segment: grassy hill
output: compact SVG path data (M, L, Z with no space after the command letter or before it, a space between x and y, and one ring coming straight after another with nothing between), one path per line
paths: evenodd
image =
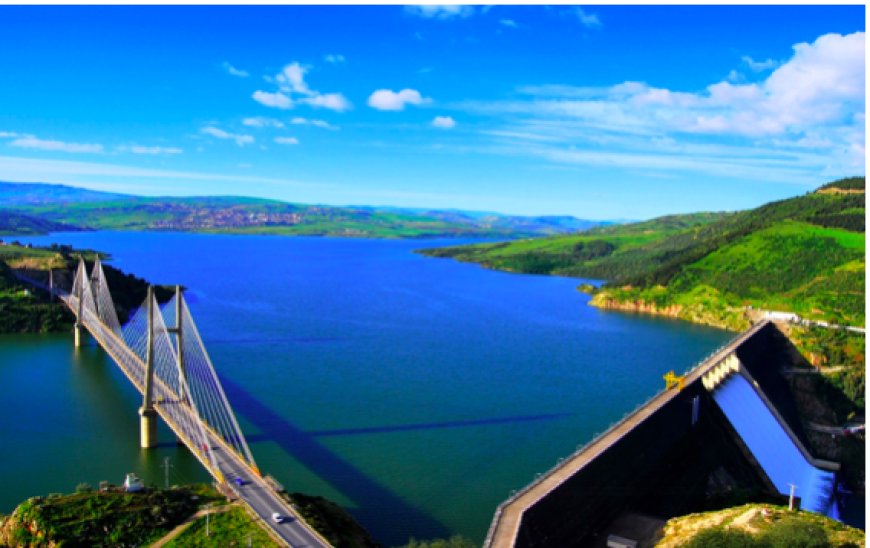
M20 281L15 275L15 269L27 270L27 275L48 284L49 269L53 270L54 282L69 290L80 256L84 256L89 272L93 267L94 261L98 255L105 259L105 255L92 250L75 250L69 246L53 244L49 247L28 247L13 242L0 245L0 333L16 333L55 332L67 329L72 325L73 317L66 307L57 300L51 301L47 292ZM131 312L144 301L149 283L133 275L123 272L105 263L103 267L119 319L123 323ZM168 301L174 293L174 288L156 285L154 289L157 300L162 303Z
M865 533L819 514L789 510L783 507L766 504L749 504L718 511L692 514L671 519L667 522L656 546L662 548L704 548L719 547L723 548L782 547L856 547L865 545Z
M116 488L108 491L95 491L83 483L75 493L67 495L55 494L44 497L33 497L20 504L9 517L0 517L0 546L146 546L164 535L206 503L219 504L224 500L210 487L197 485L163 490L149 489L141 493L126 493Z
M663 217L642 223L596 228L575 235L428 250L424 254L480 263L487 267L520 272L581 276L608 280L592 300L596 306L665 314L704 323L740 329L749 324L746 307L792 311L809 318L858 325L864 325L864 213L865 209L864 178L849 178L829 184L812 193L735 213L707 213Z
M12 234L21 235L42 234L48 232L78 230L73 226L11 211L0 208L0 234Z
M479 263L489 268L523 273L546 274L612 279L644 272L649 267L645 260L647 256L659 250L666 251L667 246L659 245L670 238L693 234L706 225L726 218L731 214L707 212L684 215L671 215L643 222L594 228L575 234L502 242L420 250L422 254L435 257L448 257L467 262Z
M544 216L528 217L455 211L420 210L368 207L344 207L298 204L248 197L144 197L104 193L60 185L0 183L0 206L15 214L44 223L42 231L78 229L151 230L173 230L229 233L404 238L431 237L511 237L571 232L599 224L571 217ZM0 233L22 234L23 223L7 223L6 232L0 214Z

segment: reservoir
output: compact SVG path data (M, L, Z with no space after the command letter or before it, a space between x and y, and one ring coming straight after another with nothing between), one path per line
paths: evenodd
M576 291L578 279L505 273L413 253L413 249L457 244L457 240L379 240L138 232L80 232L19 239L37 244L61 243L109 252L111 265L156 283L185 285L191 311L260 468L291 490L325 496L346 507L383 545L392 546L418 539L460 534L481 543L497 504L662 388L662 375L672 369L681 373L732 337L732 333L674 320L601 311L586 305L589 297ZM138 393L94 343L76 351L69 334L0 336L0 381L7 395L0 399L0 482L0 514L31 495L73 491L80 482L121 481L125 472L135 472L151 484L208 481L208 476L163 427L160 447L149 452L138 449Z

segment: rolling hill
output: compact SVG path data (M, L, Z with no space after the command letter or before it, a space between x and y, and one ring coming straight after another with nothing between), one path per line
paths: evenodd
M73 226L7 210L0 209L0 234L12 234L21 235L40 234L48 232L65 231L72 231L78 229Z
M231 233L402 238L437 237L489 237L510 238L522 236L568 233L601 223L568 217L550 216L530 217L468 212L453 210L444 211L362 206L343 207L289 203L275 200L244 197L146 197L105 193L62 185L7 183L0 182L0 206L8 212L40 220L50 227L52 222L73 229L126 230L174 230ZM8 227L0 226L0 233L14 233L21 224L7 223Z
M605 308L631 310L673 316L708 324L740 329L749 324L748 308L795 312L807 318L857 325L864 325L865 194L863 177L838 180L811 193L734 213L704 213L663 217L640 223L594 228L575 235L426 250L427 255L476 262L488 267L519 272L587 277L609 280L596 292L591 304Z

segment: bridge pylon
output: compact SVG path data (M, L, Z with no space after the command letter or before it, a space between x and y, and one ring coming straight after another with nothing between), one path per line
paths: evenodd
M79 266L77 272L73 290L77 303L76 320L74 326L74 347L78 348L82 346L82 323L83 305L84 283L87 278L84 260L80 256Z
M157 446L157 413L153 406L154 353L154 308L153 287L148 285L146 303L147 309L147 334L144 387L143 394L143 404L139 411L140 419L140 448L151 448Z

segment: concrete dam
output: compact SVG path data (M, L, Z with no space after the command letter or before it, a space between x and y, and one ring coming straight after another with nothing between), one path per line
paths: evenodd
M791 489L802 508L838 517L834 489L839 464L813 457L789 384L780 371L794 365L798 353L774 323L763 320L686 373L681 385L661 392L498 507L484 546L521 548L606 546L609 535L648 542L663 521L675 516L755 501L786 503Z

